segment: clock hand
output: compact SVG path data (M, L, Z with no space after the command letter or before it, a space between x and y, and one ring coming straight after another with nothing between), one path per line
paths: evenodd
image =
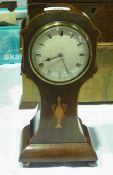
M51 61L53 59L60 58L60 54L57 56L52 58L48 58L44 60L39 64L40 68L43 68L44 66L44 62L47 61ZM56 64L56 63L55 62L55 64Z
M59 54L57 54L59 55L52 58L48 58L45 60L43 61L50 61L54 59L63 57L63 54L61 53Z
M51 58L48 58L42 61L39 65L40 67L44 67L44 62L47 61L49 62L50 61L57 58L61 58L62 60L63 54L61 53L59 54L57 54L59 55ZM64 64L65 64L65 63L64 62ZM65 66L66 68L66 65Z
M59 54L58 56L51 58L47 58L45 61L44 59L44 63L46 61L50 61L54 59L59 58Z
M64 58L63 57L59 57L61 58L65 68L68 75L69 74L70 76L70 73L64 61Z

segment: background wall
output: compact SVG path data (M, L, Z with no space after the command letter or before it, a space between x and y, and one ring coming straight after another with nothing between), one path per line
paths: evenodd
M27 0L15 0L17 1L17 5L20 7L26 7L26 4ZM0 2L10 1L12 0L0 0Z

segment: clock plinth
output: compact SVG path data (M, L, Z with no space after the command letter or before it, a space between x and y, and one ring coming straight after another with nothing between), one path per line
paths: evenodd
M19 160L20 162L24 163L28 162L29 163L36 163L34 162L41 163L51 163L56 162L54 163L62 162L60 163L69 162L93 162L97 161L97 157L95 152L92 146L90 136L88 130L86 126L82 124L82 126L81 124L84 133L85 139L86 137L86 142L76 143L54 143L38 144L34 144L30 143L30 125L26 126L23 130L22 136L23 134L22 141L22 151Z

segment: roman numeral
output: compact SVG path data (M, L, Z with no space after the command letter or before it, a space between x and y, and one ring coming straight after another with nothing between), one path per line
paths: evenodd
M82 64L78 63L74 66L79 67L81 67L81 65Z
M52 38L51 34L46 35L51 39L52 39Z
M84 53L80 53L82 54L79 54L79 56L84 56Z
M41 54L36 54L36 56L41 57Z
M74 36L72 32L71 38L74 38L72 37Z
M39 45L44 46L44 44L43 43L39 43Z
M63 30L61 30L60 32L59 30L59 35L62 36L63 36Z
M82 42L81 42L77 44L77 46L81 46L82 44Z
M45 64L41 63L39 64L38 64L40 68L43 68L45 66L43 65Z
M51 74L51 70L48 70L47 75L50 76Z

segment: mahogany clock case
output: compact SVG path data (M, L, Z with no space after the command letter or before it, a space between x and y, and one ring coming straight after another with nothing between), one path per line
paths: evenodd
M69 7L71 11L50 11L44 12L43 10L36 14L36 11L29 12L30 16L29 17L29 22L27 26L21 31L22 39L23 51L22 72L26 74L30 79L34 81L38 88L40 93L41 98L40 111L40 118L39 127L37 122L38 118L37 114L31 121L30 125L26 126L23 131L22 147L22 151L20 157L20 162L55 162L92 161L96 161L97 157L95 152L92 146L90 137L87 129L78 118L77 111L77 103L79 91L82 84L88 79L93 76L93 74L97 71L96 60L96 49L97 37L99 34L99 32L88 17L88 16L83 13L73 6L65 4L65 6ZM29 45L33 35L37 30L46 25L55 21L59 21L68 22L76 24L82 28L86 32L90 39L92 47L92 55L90 65L84 75L82 76L74 82L69 84L63 85L58 85L50 84L41 80L32 70L29 61ZM65 120L64 120L60 129L55 128L55 123L54 114L52 110L52 105L57 104L59 97L62 99L62 105L66 104L67 107ZM79 123L84 133L82 135L79 127ZM68 91L71 94L67 95ZM33 12L35 15L32 16Z

